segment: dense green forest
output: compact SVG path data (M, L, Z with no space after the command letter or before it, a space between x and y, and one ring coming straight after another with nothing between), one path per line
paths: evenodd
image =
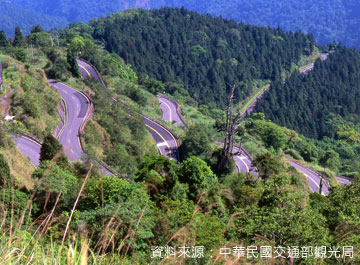
M339 126L346 125L346 121L358 123L360 112L360 74L359 70L360 64L360 51L347 48L338 44L330 54L326 61L317 60L315 64L314 70L304 74L294 72L288 80L284 83L280 80L273 83L269 92L259 102L256 107L256 111L264 112L268 118L278 123L295 130L306 136L318 139L325 137L335 138L339 130ZM340 124L335 120L339 116L345 120Z
M321 149L333 157L331 168L339 167L342 173L356 171L360 166L358 157L360 153L360 129L359 125L360 117L360 103L359 99L360 93L360 54L358 50L338 45L332 48L326 61L317 60L314 69L304 74L295 71L284 83L281 79L273 83L270 89L258 103L253 111L265 113L266 117L276 123L294 130L307 137L314 139L310 145L303 145L295 144L292 148L297 149L304 159L308 161L319 160L321 165ZM339 161L339 157L344 160Z
M219 106L223 106L229 84L237 84L236 96L237 100L243 100L248 96L252 88L252 80L274 80L280 76L283 71L291 71L293 62L298 62L302 56L310 56L314 50L315 41L312 35L305 35L299 32L293 33L287 33L279 29L273 29L242 24L238 24L232 21L199 14L181 9L165 9L151 11L143 10L133 10L115 14L106 18L94 20L90 22L92 34L96 40L104 42L107 50L118 54L138 72L167 83L167 91L171 92L178 84L183 85L188 94L200 103L215 103Z
M360 5L358 1L354 0L320 0L300 1L292 0L288 1L274 0L255 0L251 1L243 0L218 1L214 0L205 1L183 0L165 0L161 1L154 1L155 8L164 5L174 7L182 7L202 13L208 13L215 16L221 16L227 18L231 18L238 22L243 22L255 25L259 25L275 27L280 26L282 29L294 31L299 30L312 33L320 44L326 44L331 41L339 41L348 46L360 48L360 41L358 31L360 24Z
M47 29L53 26L64 26L70 22L86 22L96 17L105 16L109 14L131 8L142 8L153 9L165 6L172 7L183 7L203 14L208 13L215 16L220 16L233 19L238 22L244 22L250 24L275 27L280 26L283 30L301 31L313 33L315 37L322 45L334 40L349 46L360 47L360 41L357 33L360 23L360 7L357 0L336 0L328 1L324 0L300 1L285 1L275 0L267 1L261 0L249 1L241 0L219 1L213 0L205 1L183 0L121 0L113 1L107 0L103 1L65 0L50 1L42 0L35 1L25 0L13 0L2 10L3 18L2 26L8 34L12 34L13 22L14 18L18 20L25 32L29 32L30 27L34 24L42 24ZM43 17L34 13L30 16L24 16L23 8L35 11ZM18 12L9 12L10 6ZM59 24L54 23L56 20Z

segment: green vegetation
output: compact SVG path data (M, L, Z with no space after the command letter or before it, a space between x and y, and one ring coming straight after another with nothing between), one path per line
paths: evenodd
M357 33L359 26L359 14L360 6L358 1L354 0L349 0L345 1L339 0L330 1L322 0L299 1L293 0L286 1L274 0L255 0L251 1L241 0L232 0L224 2L220 2L215 0L204 1L182 0L168 0L160 1L152 0L151 7L155 8L166 5L172 7L182 7L202 13L234 19L235 21L247 23L255 25L275 27L279 26L284 29L290 31L302 30L304 32L311 32L320 44L326 44L333 40L338 41L348 46L359 48L359 37Z
M359 155L359 137L360 129L358 125L360 112L358 99L360 78L358 70L360 61L360 53L356 50L337 45L326 61L316 61L314 70L309 72L304 75L294 72L285 83L278 81L273 83L269 92L260 100L255 109L266 114L267 118L281 125L292 129L307 137L318 140L308 140L309 144L296 144L293 148L298 150L302 157L307 161L320 161L329 152L335 152L335 158L329 166L340 174L351 175L360 169L357 159Z
M40 161L48 160L52 160L59 151L60 151L61 147L60 143L58 142L56 138L51 135L47 135L44 139L41 147L40 156Z
M247 101L245 105L241 108L240 113L245 113L248 107L263 93L264 93L265 89L266 89L270 86L268 85L263 86L260 90L259 90Z
M1 106L2 111L2 115L13 115L18 123L19 127L24 130L30 132L40 138L49 133L54 131L59 120L56 111L58 105L60 101L60 97L49 85L43 73L42 69L47 61L44 52L41 50L18 48L6 48L1 50L0 60L3 66L3 73L4 83L3 88L7 90L6 82L11 88L6 98L3 98Z
M32 176L36 184L36 190L33 194L30 213L28 201L32 192L13 190L15 203L11 206L10 196L1 197L2 205L8 209L13 209L14 215L7 211L2 211L1 216L6 222L2 231L0 244L5 263L30 261L35 264L42 264L48 262L66 264L80 260L100 264L129 263L144 264L152 261L151 246L166 246L177 247L183 245L205 246L204 257L198 260L201 264L219 259L220 264L225 263L217 253L221 247L234 245L290 245L320 245L341 247L351 245L358 249L360 240L357 228L360 211L358 202L360 189L358 179L353 185L334 188L328 197L306 193L297 173L276 158L278 167L269 171L275 165L263 163L262 172L267 172L267 177L262 180L254 180L248 176L231 174L217 178L207 164L199 158L191 157L177 165L163 157L153 156L144 158L136 174L138 181L130 183L113 177L100 176L87 165L82 166L85 176L74 166L66 169L45 160ZM308 259L299 258L298 262L320 262L315 257ZM325 264L332 264L340 261L330 257ZM31 226L32 220L44 220ZM4 191L11 195L11 185ZM174 263L180 262L180 258L172 257ZM63 234L68 224L69 235ZM11 251L16 247L20 251ZM357 256L353 262L359 262ZM64 245L60 244L64 237Z
M0 61L4 63L4 78L13 87L9 113L15 113L17 123L9 122L0 128L0 181L2 185L1 210L0 255L4 264L148 264L153 263L176 264L214 264L239 263L233 255L226 261L219 248L239 246L322 246L333 247L354 246L354 260L332 257L325 259L313 257L296 259L295 264L321 264L359 263L360 187L358 156L360 133L356 125L356 102L340 108L356 98L357 76L358 63L357 52L338 46L326 62L316 62L315 70L305 75L291 74L295 65L305 62L305 57L313 58L317 52L312 36L237 24L230 21L203 16L181 9L162 9L155 11L132 11L93 21L89 24L72 24L67 28L51 33L59 35L59 46L54 46L40 26L34 26L24 40L19 32L20 47L7 47L5 38ZM295 103L288 94L281 94L288 84L302 85L303 101L322 98L318 93L325 93L323 106L296 106L299 110L312 108L320 112L331 109L337 130L333 136L314 140L276 123L276 111L272 116L259 113L238 121L236 141L251 150L260 177L234 173L233 164L225 165L221 173L218 166L222 153L214 139L223 138L225 117L223 109L230 82L236 85L234 116L240 111L239 105L265 80L271 80L273 86L262 102L266 105L269 96L276 104ZM93 98L94 112L83 133L89 156L84 162L68 163L61 148L51 135L57 124L56 108L60 98L46 82L43 69L48 76L62 80L80 90L85 90ZM180 149L183 160L176 163L156 154L156 147L144 124L140 111L161 116L155 94L165 91L180 100L190 127L181 131ZM26 163L26 171L18 165L24 161L9 138L9 130L15 128L25 129L43 139L40 166L36 169ZM309 192L305 176L289 165L286 155L305 161L317 169L321 168L331 180L332 187L328 197ZM204 256L196 260L183 260L177 256L152 258L154 246L169 247L204 246ZM108 91L96 81L80 79L74 55L81 52L82 57L91 61L99 70L108 86ZM114 176L107 176L92 163L93 158L100 159L133 181L129 182ZM343 90L336 90L342 97L336 98L313 87L327 78ZM156 53L168 54L173 39L180 42L173 55L183 54L182 67ZM335 185L335 173L344 172L353 178L353 184L346 186ZM288 260L262 260L255 258L242 258L241 263L284 263ZM119 54L112 54L101 48L100 36L104 37L108 50L112 44ZM303 117L304 129L310 127L306 119L312 115ZM337 67L333 62L347 59ZM316 67L328 69L317 74ZM142 60L144 68L137 63ZM129 54L120 54L122 49ZM297 116L288 110L291 117ZM289 80L282 80L289 74Z
M165 91L171 94L180 86L184 86L181 92L186 93L199 103L213 106L224 106L229 83L236 84L236 97L238 101L243 100L251 93L253 80L275 80L283 71L290 72L292 63L297 63L303 55L309 56L313 53L315 41L312 35L306 35L299 32L293 33L286 33L282 30L238 24L233 21L201 15L181 9L163 9L151 11L143 10L133 10L122 13L114 14L106 18L97 19L90 22L91 28L79 25L98 41L104 42L107 50L118 54L134 67L137 73L142 73L164 82ZM73 28L69 28L60 32L60 35L66 33ZM150 91L158 91L151 87Z
M206 1L182 0L144 0L140 1L128 0L115 1L107 0L100 1L88 0L61 0L53 1L39 0L35 2L30 0L12 0L10 4L5 0L0 6L3 15L0 21L8 35L13 34L13 28L18 25L22 27L25 33L29 33L32 25L41 24L48 30L65 26L70 22L86 22L96 17L100 17L131 8L159 8L164 6L181 8L183 6L188 9L201 13L219 16L254 25L275 27L279 26L284 29L290 31L300 30L312 33L321 44L326 44L332 41L338 41L348 46L359 48L359 38L357 32L359 25L359 3L355 0L335 0L331 2L323 0L299 1L292 0L288 1L272 0L268 1L260 0L247 1L243 0L232 0L224 2L213 0ZM209 51L200 44L191 46L195 53ZM280 36L275 39L282 40Z
M85 133L85 141L90 150L100 144L105 145L102 151L103 155L99 156L94 153L99 158L103 160L119 172L126 175L133 175L136 171L137 166L143 156L156 154L156 147L150 134L146 129L143 121L143 117L132 111L124 107L121 102L112 102L105 93L103 86L97 85L98 89L96 94L93 98L96 111L93 117L93 121L91 127L86 126ZM98 127L98 131L89 130L94 126ZM96 125L101 125L101 129ZM91 86L96 88L96 85Z

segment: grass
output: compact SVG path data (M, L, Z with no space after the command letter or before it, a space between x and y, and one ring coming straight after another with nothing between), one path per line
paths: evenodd
M251 104L257 99L260 94L264 92L266 88L270 86L271 85L267 84L265 85L252 96L251 97L247 102L242 108L240 111L240 113L244 113L246 110L250 105Z
M321 54L318 48L316 46L313 52L310 56L303 56L297 64L297 68L295 68L299 71L304 68L309 66L314 63L317 59L321 57Z
M34 169L32 164L27 157L23 156L19 150L18 150L10 137L6 138L6 142L7 142L3 148L0 148L0 153L4 155L9 165L12 174L15 178L16 184L20 187L24 187L29 190L33 189L34 184L31 175Z
M56 91L49 85L42 69L46 61L45 55L39 49L34 49L34 59L25 63L16 60L10 56L3 55L0 59L5 65L4 69L3 69L5 81L11 86L13 95L14 95L10 114L15 116L20 128L29 132L41 138L46 133L54 131L60 119L57 114L56 110L57 106L60 102L60 97ZM29 115L26 110L31 108L37 115Z
M110 137L105 130L105 129L100 126L97 122L93 120L89 120L88 122L87 120L86 126L84 132L85 141L86 145L90 146L93 151L94 151L96 156L100 158L104 157L103 156L103 147L104 145L109 146L110 144Z

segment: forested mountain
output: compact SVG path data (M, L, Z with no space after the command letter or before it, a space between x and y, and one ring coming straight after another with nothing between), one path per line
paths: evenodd
M358 124L360 112L360 52L354 49L350 49L340 45L335 48L335 51L331 53L326 61L318 60L315 65L314 70L304 75L296 72L292 74L285 84L280 81L273 83L269 92L258 103L256 107L256 111L264 112L268 118L280 124L293 129L307 136L320 139L326 136L334 138L339 130L339 127L346 125L344 121L340 123L336 121L335 117L338 116L342 117L346 120L351 120Z
M44 29L49 30L53 28L58 28L67 25L68 21L64 18L56 15L50 15L46 13L42 13L22 6L1 1L0 4L0 14L1 12L0 21L0 29L5 31L8 36L14 36L14 28L19 25L25 33L29 33L32 26L36 25L41 24Z
M292 63L297 61L303 56L309 56L314 50L315 40L311 34L306 35L299 32L293 33L287 33L280 29L273 29L240 24L230 20L203 15L183 9L176 9L164 8L157 10L132 10L121 13L114 14L106 18L94 20L90 23L93 36L96 40L103 41L107 50L118 54L134 67L138 73L146 73L151 77L166 82L168 92L174 91L175 87L184 86L185 90L196 100L202 103L216 103L221 106L226 99L227 91L229 84L237 84L236 97L239 101L249 95L252 80L274 80L280 76L283 71L291 71Z
M88 21L93 18L124 10L130 8L144 8L151 9L165 6L174 7L183 7L202 13L208 13L215 16L221 16L227 18L231 18L238 22L243 22L255 25L263 25L275 27L279 26L284 29L293 31L300 30L313 33L319 43L325 44L333 40L339 41L349 46L354 46L360 48L360 40L357 31L360 25L360 5L358 1L354 0L316 0L306 1L256 0L252 1L240 0L221 1L213 0L206 1L182 0L119 0L113 1L107 0L101 1L87 0L59 0L53 1L39 0L35 1L27 0L12 0L6 2L42 13L44 15L49 15L63 18L60 22L63 27L70 22ZM45 20L33 22L25 20L21 25L26 33L33 24L42 24L44 28L48 28L47 25L52 26L53 22L48 16ZM6 27L8 34L12 34L7 24L11 24L11 20L8 19L6 9L3 27ZM12 17L20 20L23 16L23 11L19 9L19 12L14 13Z
M154 6L165 5L175 7L179 7L183 6L189 9L202 13L208 13L217 16L221 15L226 18L231 18L239 22L244 22L255 25L264 25L274 27L279 26L286 30L300 30L313 33L319 43L325 44L334 40L341 42L349 46L354 46L360 48L360 38L358 32L360 25L360 3L356 0L316 0L302 1L290 0L286 1L278 0L255 0L251 1L245 0L239 0L221 1L213 0L205 1L183 0L166 0L157 2Z

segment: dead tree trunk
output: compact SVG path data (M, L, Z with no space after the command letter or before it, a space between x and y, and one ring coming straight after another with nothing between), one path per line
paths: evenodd
M222 151L221 158L218 164L218 169L220 170L224 167L226 163L232 159L233 153L233 149L235 137L236 121L233 116L232 109L232 103L234 99L235 84L231 88L231 92L228 99L227 110L226 115L227 115L226 119L225 134L224 145Z

